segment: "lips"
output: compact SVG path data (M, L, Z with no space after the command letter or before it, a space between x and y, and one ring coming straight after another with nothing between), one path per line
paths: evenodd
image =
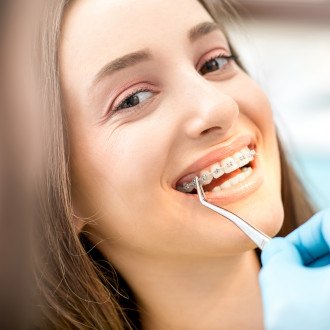
M191 182L195 176L199 176L200 172L204 169L221 160L232 155L236 152L243 148L248 146L250 148L254 149L255 143L254 138L250 135L242 135L230 140L223 144L215 150L209 153L197 160L185 169L178 179L174 184L174 188L181 185L186 182Z

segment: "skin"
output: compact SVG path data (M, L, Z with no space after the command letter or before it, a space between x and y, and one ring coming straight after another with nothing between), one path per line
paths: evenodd
M217 30L191 43L187 39L188 30L199 23L213 20L196 0L137 1L131 0L80 0L70 4L65 14L60 51L60 72L64 103L68 117L73 201L75 210L77 231L84 230L127 281L135 293L142 310L143 329L219 329L262 328L262 310L257 277L260 266L253 249L254 245L233 225L171 187L175 179L192 163L209 152L218 148L227 141L242 134L249 134L256 138L264 182L255 192L225 206L271 236L279 232L283 219L283 210L280 193L280 171L278 150L272 113L267 97L254 81L233 62L223 71L200 74L199 68L216 53L230 54L227 40L221 31ZM154 54L155 59L103 78L95 86L94 77L104 65L122 55L149 47ZM120 110L110 117L105 118L107 107L113 102L119 103L139 86L152 90L139 94L142 107Z

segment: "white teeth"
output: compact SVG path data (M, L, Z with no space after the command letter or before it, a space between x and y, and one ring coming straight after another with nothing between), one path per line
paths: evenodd
M213 188L212 191L213 192L217 192L221 191L221 190L220 186L217 186Z
M234 154L233 157L236 162L239 166L240 167L241 167L249 163L250 162L249 158L245 157L247 156L241 152L238 152Z
M231 187L231 183L229 181L231 180L227 180L227 181L220 185L220 188L223 190L227 189Z
M239 168L239 167L234 158L233 157L229 157L221 161L221 165L225 173L230 173Z
M228 180L231 184L232 185L236 184L243 181L247 176L246 177L246 173L249 173L247 172L245 173L241 173L232 178ZM251 171L252 173L252 170L250 167ZM247 175L250 175L250 171L249 174Z
M244 173L241 173L236 176L236 177L238 181L238 182L242 182L246 177Z
M249 148L247 147L246 147L242 149L241 152L248 161L249 162L253 160L253 156Z
M248 167L244 172L239 174L232 178L224 182L224 183L217 187L213 188L212 192L219 192L219 191L227 189L236 184L245 180L245 178L249 176L252 172L252 168L250 167Z
M216 164L212 165L210 169L212 174L214 178L218 178L224 174L224 172L222 168L219 163L214 163Z
M246 169L243 174L245 175L245 179L246 178L252 173L252 169L253 168L250 167L246 168Z
M229 181L231 184L232 185L236 184L240 181L239 180L237 177L238 175L234 177L229 180Z
M213 177L211 173L207 171L203 170L205 171L201 171L201 176L202 184L205 185L209 184L213 179Z
M243 162L245 159L244 155L240 152L238 152L234 154L233 157L235 161L240 167L245 165L242 164L244 163Z
M241 167L241 173L232 178L228 180L218 187L215 187L215 192L219 192L222 189L228 189L231 185L236 184L242 181L252 173L252 167L243 167L253 160L256 153L254 150L250 150L248 147L244 147L238 152L237 152L230 157L225 158L220 162L215 163L208 168L203 170L200 172L199 181L203 186L211 183L213 179L217 179L226 173L227 174L232 172ZM190 183L185 183L181 186L177 186L177 190L188 193L195 189L195 181L188 182Z
M186 183L183 185L183 189L187 192L191 192L194 188L193 184L191 183Z

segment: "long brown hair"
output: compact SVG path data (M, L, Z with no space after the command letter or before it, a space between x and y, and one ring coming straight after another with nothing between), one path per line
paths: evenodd
M42 178L40 205L40 222L38 226L38 237L42 249L38 256L36 272L39 299L38 308L37 329L139 329L138 311L133 294L125 282L84 235L77 235L73 225L73 213L71 201L69 167L70 157L67 141L67 129L65 113L62 105L58 61L58 53L61 31L61 22L68 0L44 1L38 37L38 63L45 121L45 152L45 172ZM294 171L288 163L280 143L280 150L282 178L282 196L285 212L284 225L281 234L286 234L313 215L313 210ZM233 9L228 1L198 0L216 21L221 25L225 18L233 17Z

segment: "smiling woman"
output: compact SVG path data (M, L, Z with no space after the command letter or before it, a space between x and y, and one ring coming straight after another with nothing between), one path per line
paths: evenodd
M41 195L43 217L40 226L40 235L45 241L38 263L42 276L39 282L42 311L39 329L219 329L262 328L262 309L258 282L259 262L255 247L235 226L201 206L191 189L184 189L194 175L200 175L214 203L226 207L269 235L274 237L281 229L285 234L312 215L312 210L295 175L287 163L276 133L270 105L265 94L244 70L226 34L224 23L232 7L225 1L196 0L138 1L132 0L66 1L45 1L40 28L40 81L45 97L46 149L45 184Z

